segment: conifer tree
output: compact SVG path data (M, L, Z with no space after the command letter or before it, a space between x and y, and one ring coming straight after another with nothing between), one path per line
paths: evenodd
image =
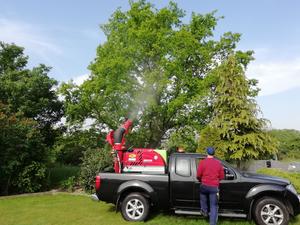
M260 111L254 98L258 92L256 85L257 81L247 79L245 75L245 67L240 59L237 55L233 55L216 69L211 74L217 82L214 90L212 99L213 115L211 121L206 128L202 130L200 137L200 147L199 151L207 146L215 146L218 150L219 156L227 160L236 161L239 167L241 161L266 157L268 157L277 152L277 143L266 131L267 123L266 119L258 117Z

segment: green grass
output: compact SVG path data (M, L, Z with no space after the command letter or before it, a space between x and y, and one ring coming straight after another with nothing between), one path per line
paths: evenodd
M173 214L152 213L148 221L137 223L124 221L120 213L116 213L113 205L100 202L91 201L88 196L79 196L68 194L58 194L52 195L35 196L26 196L18 197L0 198L0 224L3 225L82 225L142 225L171 225L175 224L194 225L208 225L207 221L199 217L195 217L177 216ZM218 224L223 225L254 225L254 222L250 223L245 220L227 219L220 218ZM300 217L289 224L293 225L300 224Z

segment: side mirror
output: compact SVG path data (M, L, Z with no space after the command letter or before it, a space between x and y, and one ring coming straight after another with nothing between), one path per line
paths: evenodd
M234 180L235 176L232 174L226 174L225 177L226 180Z
M227 168L224 168L225 180L233 180L235 177Z

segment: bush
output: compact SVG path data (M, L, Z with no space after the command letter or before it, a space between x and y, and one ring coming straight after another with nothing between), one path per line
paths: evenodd
M23 169L19 174L16 180L13 184L21 190L26 193L30 193L38 191L40 191L42 187L42 183L45 183L46 173L46 166L43 164L36 162L32 162L32 163L24 168Z
M95 129L85 130L76 130L76 129L67 133L59 139L55 145L54 149L57 154L57 162L62 163L60 164L76 165L76 166L81 164L82 163L82 159L85 151L90 148L97 148L98 143L97 142L97 138L99 134Z
M269 133L276 138L279 142L279 147L278 158L282 160L291 159L299 159L300 157L299 151L300 149L300 131L294 130L285 129L281 130L275 130L277 129L269 131L271 132Z
M41 191L46 181L46 167L50 161L51 151L43 143L45 141L38 128L38 124L33 120L24 117L22 113L14 113L10 111L10 107L0 102L0 182L0 195L5 195L19 193Z
M77 180L75 176L73 176L69 177L69 178L65 180L60 183L60 187L64 190L70 192L74 191L77 184Z
M80 167L76 166L62 165L57 165L54 167L49 169L49 179L48 177L49 183L49 188L56 188L61 187L61 184L66 181L71 177L78 178L79 176Z
M300 192L300 173L296 172L286 172L279 169L269 168L264 168L257 171L257 173L259 173L274 176L281 177L290 180L292 184L293 184L299 194Z
M113 164L111 154L110 155L111 148L107 145L102 149L99 148L95 149L89 149L84 153L83 162L81 165L80 172L80 183L86 191L91 193L94 189L94 187L95 177L98 172L105 169L105 168L112 167Z

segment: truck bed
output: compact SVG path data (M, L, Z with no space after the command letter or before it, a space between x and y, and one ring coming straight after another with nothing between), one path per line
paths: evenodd
M115 173L99 173L101 180L101 186L100 190L97 194L99 199L106 202L115 204L118 200L117 197L121 191L127 190L130 191L135 190L139 191L139 188L148 188L151 193L152 191L154 196L155 195L163 205L160 206L163 208L167 208L169 205L169 178L168 174L162 174L156 175L152 174L130 173L123 173L119 174Z

